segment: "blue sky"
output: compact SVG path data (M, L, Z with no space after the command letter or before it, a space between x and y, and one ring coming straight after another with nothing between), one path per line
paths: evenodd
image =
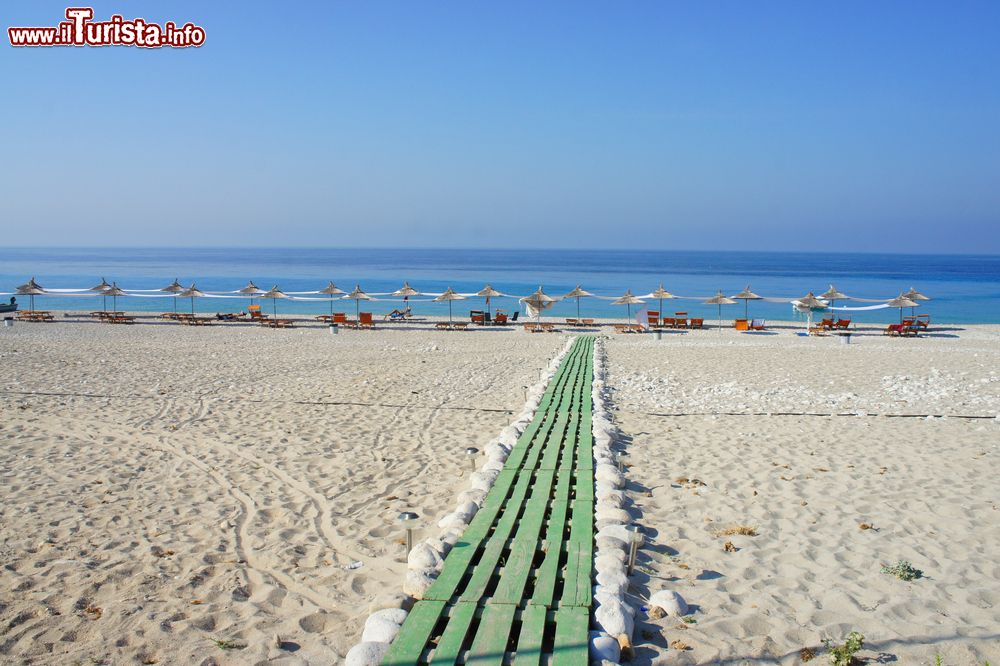
M161 23L192 21L207 28L207 43L200 49L73 48L0 50L2 161L0 168L1 245L261 245L819 250L882 252L1000 252L1000 4L993 2L443 2L121 2L93 4L98 19L117 13ZM3 25L56 25L67 5L36 0L3 3Z

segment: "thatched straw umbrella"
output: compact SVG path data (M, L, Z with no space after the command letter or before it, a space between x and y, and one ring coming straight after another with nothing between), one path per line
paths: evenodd
M276 319L276 301L279 299L286 299L290 297L279 289L278 285L274 285L271 289L259 295L261 299L271 299L273 308L272 315Z
M806 311L807 317L807 331L812 325L812 312L815 310L824 310L828 304L816 298L814 294L810 291L804 297L792 302L797 309Z
M627 305L628 317L628 321L631 322L631 304L642 304L646 302L632 294L630 288L619 298L611 302L612 305L620 305L624 304Z
M176 297L185 298L191 298L191 314L194 315L194 299L197 297L204 297L205 293L199 290L193 282L189 287L178 293Z
M750 285L748 284L744 290L735 295L731 296L732 299L739 300L744 300L745 304L745 318L748 319L748 304L749 300L760 300L763 298L750 290Z
M102 294L102 311L106 311L106 295L107 290L111 288L111 285L107 283L105 278L103 276L100 283L89 289L89 291L98 293Z
M916 289L912 287L905 293L905 297L915 302L920 301L929 301L933 299L924 295L916 290ZM915 309L911 309L911 315L915 314Z
M372 298L360 288L360 285L356 285L356 287L348 294L343 297L344 299L356 301L356 320L359 320L360 316L360 300L371 300Z
M578 284L575 289L563 296L563 299L575 298L577 307L577 318L580 319L580 299L583 297L593 297L594 294L585 290Z
M845 300L850 298L849 296L841 292L831 283L828 290L818 297L829 302L831 308L834 306L837 300Z
M899 296L887 302L890 307L898 307L900 314L900 323L902 323L903 317L903 308L908 307L914 308L918 305L913 299L909 298L905 292L901 292Z
M467 297L454 291L450 286L446 291L433 299L436 302L443 302L447 301L449 304L449 323L453 322L452 313L452 305L453 301L466 299Z
M410 286L405 280L402 287L392 293L393 296L402 298L404 303L404 312L408 307L408 300L411 296L415 296L421 293Z
M532 308L536 311L536 321L540 323L540 316L542 310L550 308L557 300L544 293L542 285L537 290L528 296L519 300Z
M725 296L720 289L715 296L704 301L702 303L712 305L718 305L719 319L718 318L720 332L721 332L722 326L721 309L722 305L730 305L738 303L734 300Z
M677 298L672 293L664 289L663 284L660 283L659 287L651 293L650 297L658 299L659 316L663 318L662 301Z
M256 286L251 279L246 286L236 291L242 295L249 296L251 307L254 303L254 298L260 296L266 292Z
M490 308L490 302L492 297L497 297L502 296L502 293L493 288L490 284L486 284L476 295L485 298L485 312L489 314ZM483 324L486 325L486 317L484 316Z
M104 292L105 297L110 294L113 298L113 307L112 312L117 312L117 297L127 295L126 292L117 286L116 282L113 282L111 286Z
M333 296L344 294L343 290L339 289L332 281L329 281L328 285L319 291L319 293L327 295L331 297L329 300L330 306L330 314L333 315Z
M28 282L16 287L15 293L19 295L29 295L29 310L34 312L34 305L33 300L35 295L42 295L48 293L36 282L33 276Z
M159 291L167 293L172 293L173 295L174 312L177 313L177 301L178 295L185 290L176 277L173 282L165 287L160 289Z

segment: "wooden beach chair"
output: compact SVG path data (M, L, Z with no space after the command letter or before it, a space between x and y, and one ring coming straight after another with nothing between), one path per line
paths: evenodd
M765 320L761 319L755 319L750 322L749 328L753 331L762 331L766 330L766 324Z
M267 314L262 313L260 304L255 304L248 307L248 313L250 317L251 321L258 321L269 318Z
M578 320L574 318L566 318L565 321L568 326L577 326L578 324Z
M435 329L440 330L450 330L453 326L448 322L436 322L435 325Z
M464 322L455 322L452 327L452 330L463 331L467 331L469 323Z
M839 318L835 324L835 328L838 330L848 330L851 324L851 319Z
M360 330L361 328L375 330L375 323L373 319L373 313L369 312L360 312L359 315L358 327Z
M582 319L580 323L584 326L593 326L595 323L595 319L589 318L587 319Z
M694 329L704 329L704 318L692 318L689 324L687 324L687 328Z

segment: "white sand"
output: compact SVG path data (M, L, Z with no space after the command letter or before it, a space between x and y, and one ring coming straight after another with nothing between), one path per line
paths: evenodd
M405 570L396 513L412 508L428 527L451 508L467 464L461 451L493 438L523 402L522 389L565 342L565 336L493 330L452 333L400 329L330 334L323 328L277 331L242 325L194 329L173 325L111 326L61 322L0 328L0 477L0 663L133 663L249 664L336 663L360 636L361 625L377 597L399 591ZM764 337L712 331L648 336L611 336L608 379L621 427L633 440L629 476L636 517L653 536L642 555L637 592L676 588L697 608L692 626L669 620L638 624L638 663L797 663L797 650L859 629L873 647L864 654L929 665L938 651L948 666L1000 661L999 485L995 474L1000 428L995 420L796 416L714 416L722 412L892 413L990 415L1000 414L1000 327L967 327L914 341L863 335L844 347L834 338L804 339L785 329ZM908 584L879 573L880 565L907 558L928 577ZM715 530L742 523L757 527L759 537L716 537ZM680 638L693 650L667 650L666 644ZM212 639L235 641L244 648L223 650ZM707 485L675 484L683 476ZM740 550L723 552L727 539Z
M538 371L565 342L564 336L491 331L439 333L428 330L346 331L335 337L322 328L278 331L244 325L197 329L172 325L114 326L58 322L0 329L0 411L2 498L0 512L0 663L136 663L147 658L170 664L336 663L358 638L373 599L400 590L405 572L401 530L394 520L400 510L415 510L428 528L452 507L460 475L467 474L466 446L482 446L505 426L524 400L522 387L537 380ZM221 649L212 639L237 641L244 649Z
M660 589L675 589L696 607L693 625L667 618L637 624L638 663L691 664L800 663L799 650L810 646L826 664L821 638L842 642L850 631L858 630L867 638L863 656L905 664L932 664L937 653L946 665L1000 663L1000 486L995 475L1000 457L1000 424L996 420L896 418L881 416L723 416L724 412L1000 415L1000 327L978 325L915 340L862 335L845 347L836 338L808 339L783 331L773 336L753 336L729 330L674 335L663 340L617 336L609 344L609 373L619 424L630 441L629 477L634 517L649 530L650 544L644 549L634 591L641 597ZM902 559L924 571L925 578L906 583L879 572L882 565ZM721 536L718 532L740 524L755 528L759 536ZM693 649L667 649L678 639ZM725 552L727 540L739 550Z

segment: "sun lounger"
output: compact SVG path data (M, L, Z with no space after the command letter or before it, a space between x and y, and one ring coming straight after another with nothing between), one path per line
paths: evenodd
M616 333L628 333L628 324L623 324L617 323L612 325Z
M930 315L926 314L921 314L916 317L914 323L915 325L925 330L929 327L930 321Z
M375 330L375 324L373 318L373 314L370 312L362 312L359 315L358 329L364 328L369 329Z
M41 311L26 310L16 312L16 319L20 321L41 322L49 322L54 321L53 315L48 311Z
M766 328L766 324L765 320L761 319L755 319L750 322L749 326L750 330L757 331L764 331Z
M222 321L238 321L242 319L245 315L245 313L216 313L216 319Z
M452 325L448 322L438 322L435 324L435 328L439 330L450 330L451 326Z
M695 329L700 329L704 328L704 318L692 318L687 326L688 328Z
M570 318L566 318L565 321L568 326L575 326L579 325L577 319Z
M846 330L850 327L851 323L851 319L844 319L842 318L837 321L834 326L837 330Z
M582 319L581 321L581 325L586 326L593 326L595 323L595 319L590 318L588 319Z

